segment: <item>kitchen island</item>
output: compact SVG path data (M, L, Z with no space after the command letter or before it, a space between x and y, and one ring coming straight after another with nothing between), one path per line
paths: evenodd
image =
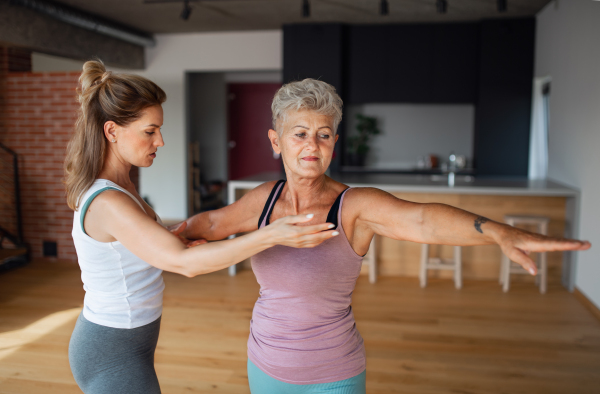
M550 180L505 179L493 178L475 178L468 176L456 176L453 187L448 185L448 177L441 175L361 174L342 173L333 175L332 178L351 187L374 187L388 192L401 199L422 203L434 202L447 204L502 222L506 214L545 216L550 217L549 235L560 237L577 237L573 230L577 228L579 201L579 191ZM419 244L376 236L375 244L378 275L418 277L421 248ZM500 248L495 245L462 247L463 279L498 279L501 255ZM548 283L561 283L572 290L576 253L548 252ZM264 173L256 176L230 181L228 185L228 200L231 204L248 191L267 181L282 179L283 175L275 173ZM452 256L452 247L437 245L431 247L431 254L446 258ZM513 275L512 281L533 281L533 278L521 275ZM431 271L430 276L450 277L450 273L442 271ZM229 272L235 274L235 266Z

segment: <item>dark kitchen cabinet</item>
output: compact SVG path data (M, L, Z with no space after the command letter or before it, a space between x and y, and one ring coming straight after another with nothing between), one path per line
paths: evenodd
M535 37L535 18L484 21L481 26L480 67L474 141L475 166L479 175L509 176L527 176L529 151L531 108Z
M438 25L397 25L353 26L349 27L348 50L348 99L351 104L372 103L472 103L476 100L478 72L478 25L473 23Z
M477 86L479 74L479 24L473 23L434 25L435 36L433 47L432 63L433 67L432 76L432 90L430 102L437 103L475 103L477 99Z
M349 26L348 31L348 49L346 66L348 70L347 79L347 100L349 104L388 102L388 79L390 56L388 49L389 36L383 26Z
M433 77L434 63L433 65L435 32L430 25L392 25L384 27L389 37L388 44L389 59L386 80L386 102L428 103L432 100Z
M309 78L322 80L334 86L342 98L344 97L344 66L343 61L345 36L344 31L346 27L341 24L300 24L296 25L285 25L283 29L283 75L284 83Z

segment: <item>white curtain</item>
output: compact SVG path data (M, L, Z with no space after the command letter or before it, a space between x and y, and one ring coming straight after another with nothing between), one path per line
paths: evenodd
M546 86L546 90L551 80L549 77L534 78L533 89L533 93L531 123L528 179L546 179L548 171L548 138L549 116L549 94L544 92Z

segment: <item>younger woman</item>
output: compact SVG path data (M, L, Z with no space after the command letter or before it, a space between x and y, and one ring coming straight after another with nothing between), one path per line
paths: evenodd
M232 240L211 243L187 249L177 237L163 227L160 218L139 195L129 177L131 166L149 167L156 158L158 148L164 145L161 130L163 119L162 104L167 96L156 84L140 76L123 74L111 74L99 60L84 63L79 98L81 106L74 136L69 144L65 163L68 206L75 211L72 233L81 269L85 292L84 307L75 327L69 346L69 360L76 381L85 394L150 394L161 393L154 367L154 354L159 333L163 290L162 269L190 277L222 269L278 244L297 248L312 247L338 234L327 224L295 226L311 219L312 215L289 216L276 221L269 227Z

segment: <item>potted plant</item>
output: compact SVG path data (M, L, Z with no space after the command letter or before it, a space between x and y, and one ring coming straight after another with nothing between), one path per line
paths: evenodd
M382 132L377 128L377 120L375 117L371 117L360 114L356 114L357 123L356 128L358 134L350 136L347 138L348 144L348 164L351 166L364 166L367 155L370 149L369 143L372 136L378 135Z

